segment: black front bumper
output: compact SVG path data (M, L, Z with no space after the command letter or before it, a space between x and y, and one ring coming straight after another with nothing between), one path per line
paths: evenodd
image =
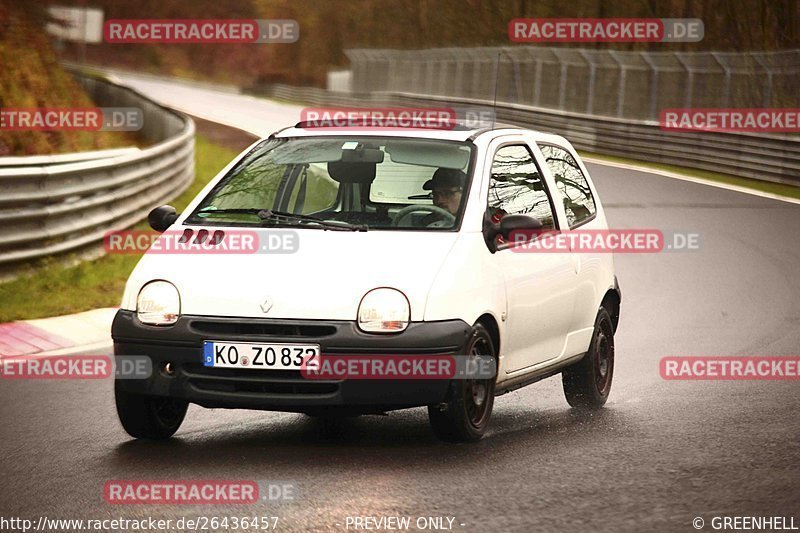
M113 322L112 331L115 355L148 355L153 362L153 373L148 379L119 379L116 384L127 392L184 399L205 407L243 408L283 411L312 412L329 408L366 412L374 412L439 403L445 399L449 381L436 379L416 380L342 380L332 381L303 378L299 371L271 370L245 370L203 366L203 341L274 342L319 343L322 355L349 354L390 355L463 354L471 327L461 320L412 323L400 334L372 335L361 332L354 321L317 321L196 316L181 316L175 326L157 327L142 324L132 311L119 310ZM175 373L168 375L162 369L167 362L171 363Z

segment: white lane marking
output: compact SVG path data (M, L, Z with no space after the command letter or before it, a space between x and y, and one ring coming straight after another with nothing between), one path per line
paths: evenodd
M591 157L582 157L582 161L586 162L641 172L690 182L724 189L751 195L785 202L800 205L800 199L794 198L735 185L714 181L679 173L658 169L654 169L646 166L633 164L614 162L604 160Z

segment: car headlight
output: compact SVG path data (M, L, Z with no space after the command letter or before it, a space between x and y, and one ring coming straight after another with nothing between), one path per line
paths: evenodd
M140 290L137 300L137 317L142 323L161 326L174 324L177 320L180 314L180 297L178 291L175 286L168 282L164 281L153 281L148 283Z
M361 330L371 333L393 333L405 330L410 320L410 305L405 295L396 289L386 288L376 288L366 293L359 306L358 315L358 325Z

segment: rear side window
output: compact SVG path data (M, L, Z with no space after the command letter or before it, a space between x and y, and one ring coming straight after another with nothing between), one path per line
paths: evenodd
M573 157L567 150L557 146L545 144L540 144L539 146L545 158L546 163L554 177L559 192L563 201L568 221L571 228L579 225L593 218L596 213L596 205L589 186L588 181Z
M545 229L555 229L552 206L542 177L528 148L522 145L511 145L500 148L496 153L492 164L491 179L488 194L488 205L493 221L497 222L507 214L525 214L538 218Z

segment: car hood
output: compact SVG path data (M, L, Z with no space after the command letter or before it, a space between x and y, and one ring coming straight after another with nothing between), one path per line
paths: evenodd
M358 232L300 229L291 231L297 234L299 246L294 253L272 253L236 254L226 253L182 254L146 253L129 278L122 304L125 309L135 310L137 294L143 285L152 280L166 280L174 284L180 292L182 314L193 315L306 319L356 320L359 303L367 291L379 287L391 287L402 291L410 301L412 321L422 321L430 286L458 237L456 232L430 231L378 231ZM256 229L261 243L272 232L288 230ZM262 310L262 304L268 299L272 303L267 313Z

